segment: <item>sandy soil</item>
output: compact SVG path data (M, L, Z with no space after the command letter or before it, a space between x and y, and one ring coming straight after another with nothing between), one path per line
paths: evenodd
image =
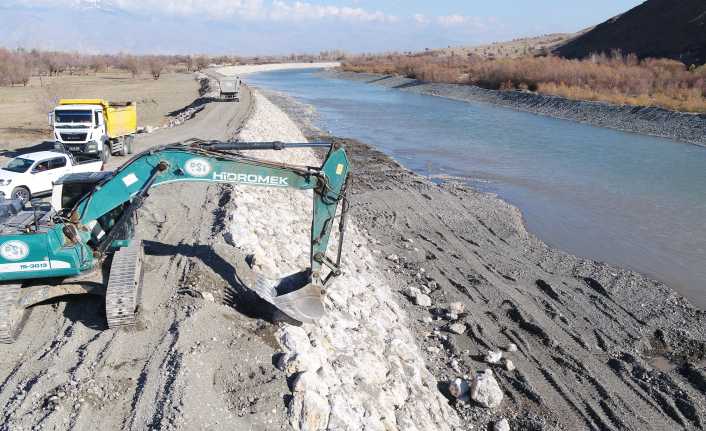
M50 130L47 124L47 114L59 98L101 98L120 101L129 100L137 101L138 106L138 126L159 126L166 122L170 116L191 103L198 95L198 83L191 74L164 74L158 81L148 77L132 78L129 74L115 72L84 76L33 77L28 87L0 87L0 149L13 149L17 146L26 145L28 140L40 141L51 137Z
M271 71L297 69L320 68L331 68L340 66L340 62L321 62L319 63L279 63L273 64L251 65L229 66L216 69L216 71L225 75L236 75L243 76L251 73Z
M347 149L353 160L354 173L352 213L358 225L365 230L377 257L386 270L387 279L412 319L411 324L431 370L445 391L444 382L473 375L479 370L492 367L505 393L505 402L496 410L456 401L446 394L468 428L488 430L502 416L509 418L513 430L651 430L702 429L706 414L706 315L666 286L635 273L606 264L581 259L550 248L525 230L519 210L499 199L455 183L438 184L413 173L365 143L332 138ZM285 96L268 93L268 97L288 112L304 128L311 139L333 139L312 129L309 119L312 111ZM429 294L431 306L416 305L414 289ZM503 352L504 358L497 364L489 364L485 356L490 350ZM450 303L460 302L465 312L450 313ZM517 369L509 370L504 360L510 359ZM507 350L511 342L519 348L515 353Z

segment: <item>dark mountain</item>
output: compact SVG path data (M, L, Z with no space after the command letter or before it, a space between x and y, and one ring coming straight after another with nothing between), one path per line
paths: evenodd
M688 65L694 64L699 65L706 63L706 0L649 0L644 3L595 27L590 31L553 50L558 55L569 58L584 58L593 53L609 53L615 49L620 49L624 54L635 53L641 58L654 57L664 57L682 61Z

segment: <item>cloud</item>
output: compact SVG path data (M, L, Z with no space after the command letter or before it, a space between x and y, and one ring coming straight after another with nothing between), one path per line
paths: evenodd
M379 11L369 11L361 8L353 7L341 7L329 5L317 5L305 2L296 1L292 3L280 0L275 0L272 4L271 9L265 13L270 19L285 20L311 20L331 18L335 18L352 21L375 22L398 22L398 17L385 14Z
M427 24L430 22L429 18L424 15L425 14L418 14L420 13L413 15L413 19L419 24Z
M16 4L27 6L117 9L130 12L152 14L164 14L189 17L205 16L211 19L220 20L239 18L257 20L292 21L337 19L349 21L370 22L397 22L400 18L377 11L372 11L357 7L326 5L315 4L303 1L279 0L266 1L262 0L15 0Z
M462 27L469 30L478 31L487 31L494 24L498 22L494 17L484 18L472 16L466 16L458 14L451 14L453 15L440 16L436 18L436 21L440 26L448 28L457 27Z

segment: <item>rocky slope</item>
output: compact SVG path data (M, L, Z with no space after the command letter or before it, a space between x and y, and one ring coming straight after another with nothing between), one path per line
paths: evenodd
M352 220L347 231L343 262L346 272L329 288L325 303L328 314L317 324L298 326L282 324L276 335L283 351L275 360L287 375L293 392L288 402L290 422L295 430L331 429L336 430L451 430L458 424L458 419L438 390L436 380L427 369L410 327L407 315L399 305L384 276L380 273L378 260L370 251L370 244ZM245 190L235 189L232 196L236 208L231 215L231 241L242 253L254 255L259 270L273 279L299 271L308 265L308 255L301 250L308 242L311 199L311 193L271 189ZM263 97L258 97L254 117L238 137L245 140L281 140L285 142L302 142L306 139L288 117ZM319 158L311 149L291 150L277 154L253 152L257 156L304 165L320 164Z
M706 63L706 4L701 0L648 0L632 9L603 23L553 50L558 55L570 58L584 58L594 53L602 53L611 54L612 50L621 50L623 54L634 53L640 58L670 58L681 61L687 65L700 65Z

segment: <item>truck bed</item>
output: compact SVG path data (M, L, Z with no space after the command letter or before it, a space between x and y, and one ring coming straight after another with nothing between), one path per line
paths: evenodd
M74 159L74 163L72 169L72 173L94 172L101 171L103 164L102 160L91 158L93 159L85 159L81 161Z
M135 104L131 104L124 106L110 106L105 109L104 112L106 120L106 129L107 133L110 138L116 138L136 133L137 127L137 114Z

